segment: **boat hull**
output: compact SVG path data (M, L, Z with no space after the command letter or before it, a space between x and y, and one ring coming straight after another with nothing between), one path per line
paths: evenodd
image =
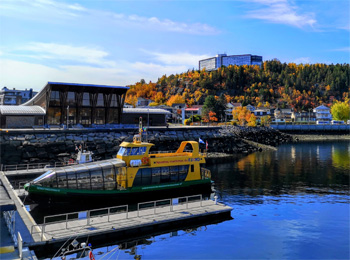
M165 199L200 194L211 194L211 182L208 178L207 180L190 181L177 183L170 183L146 186L136 187L124 190L78 190L66 189L50 188L31 185L29 189L29 198L34 201L40 203L68 203L95 205L103 206L116 205L122 205L145 201Z

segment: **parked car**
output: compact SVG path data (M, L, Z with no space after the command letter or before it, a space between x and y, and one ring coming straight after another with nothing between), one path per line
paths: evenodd
M342 120L333 120L331 121L332 125L337 125L344 124L344 121Z
M320 120L316 121L316 124L319 125L326 125L331 123L328 121L318 121Z

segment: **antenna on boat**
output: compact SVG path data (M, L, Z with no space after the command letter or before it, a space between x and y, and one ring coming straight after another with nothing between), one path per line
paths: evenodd
M141 143L142 141L142 117L140 117L139 120L139 134L135 135L134 134L133 141L135 143Z

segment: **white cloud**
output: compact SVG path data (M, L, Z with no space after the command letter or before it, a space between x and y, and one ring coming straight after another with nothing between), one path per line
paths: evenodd
M173 65L185 65L192 68L198 66L199 59L200 60L205 59L211 56L209 55L198 55L187 53L174 53L168 54L170 53L163 53L155 52L143 51L153 56L153 59L160 62L164 64Z
M89 65L68 65L59 66L54 68L49 66L30 62L16 61L8 59L0 59L0 84L3 86L18 88L32 88L37 91L41 89L49 81L65 82L82 83L97 84L116 85L120 86L134 84L141 79L145 79L146 82L151 81L156 82L159 77L165 74L171 74L180 73L188 70L188 65L169 65L159 64L152 62L148 63L144 62L137 62L117 61L114 66L106 67L96 67Z
M87 63L102 66L113 66L116 64L114 62L104 59L110 54L97 48L88 47L84 46L73 46L54 43L48 43L34 42L18 48L19 51L24 51L26 52L25 56L28 56L28 51L30 57L38 59L47 59L60 60L73 61L81 63Z
M73 19L76 23L84 24L85 20L87 24L94 20L94 24L102 22L110 26L114 23L124 27L135 26L141 29L146 29L152 31L165 31L201 35L214 35L220 33L219 30L206 24L198 23L186 23L174 21L167 19L160 19L156 17L147 17L134 14L129 15L125 14L86 8L78 4L69 4L62 2L47 0L33 0L29 1L21 0L14 0L8 1L0 1L0 16L14 16L21 19L30 19L44 21L48 23L67 23Z
M350 52L350 47L345 47L343 48L335 49L332 51L343 52Z
M301 28L307 26L313 27L317 22L314 17L314 13L300 13L299 8L295 5L291 3L287 0L250 0L251 2L262 5L264 7L248 12L247 17L257 19L265 20L270 22L275 23L285 24Z
M309 57L301 57L296 59L295 58L294 63L299 64L310 64L311 62Z

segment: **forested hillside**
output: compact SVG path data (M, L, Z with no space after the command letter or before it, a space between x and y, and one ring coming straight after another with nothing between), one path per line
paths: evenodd
M281 108L289 106L293 107L297 111L306 110L322 104L330 105L336 100L345 100L348 96L350 85L350 69L349 64L325 65L327 64L297 65L293 63L286 64L273 59L272 61L265 61L261 67L257 66L235 66L223 67L211 72L194 70L179 74L168 76L164 75L155 83L146 83L142 80L134 85L129 86L130 90L127 93L126 102L134 104L138 97L148 98L154 100L155 104L168 104L186 102L189 107L195 104L202 105L206 97L210 95L217 96L223 95L227 102L240 102L244 105L251 104L257 106L265 106L274 105Z

